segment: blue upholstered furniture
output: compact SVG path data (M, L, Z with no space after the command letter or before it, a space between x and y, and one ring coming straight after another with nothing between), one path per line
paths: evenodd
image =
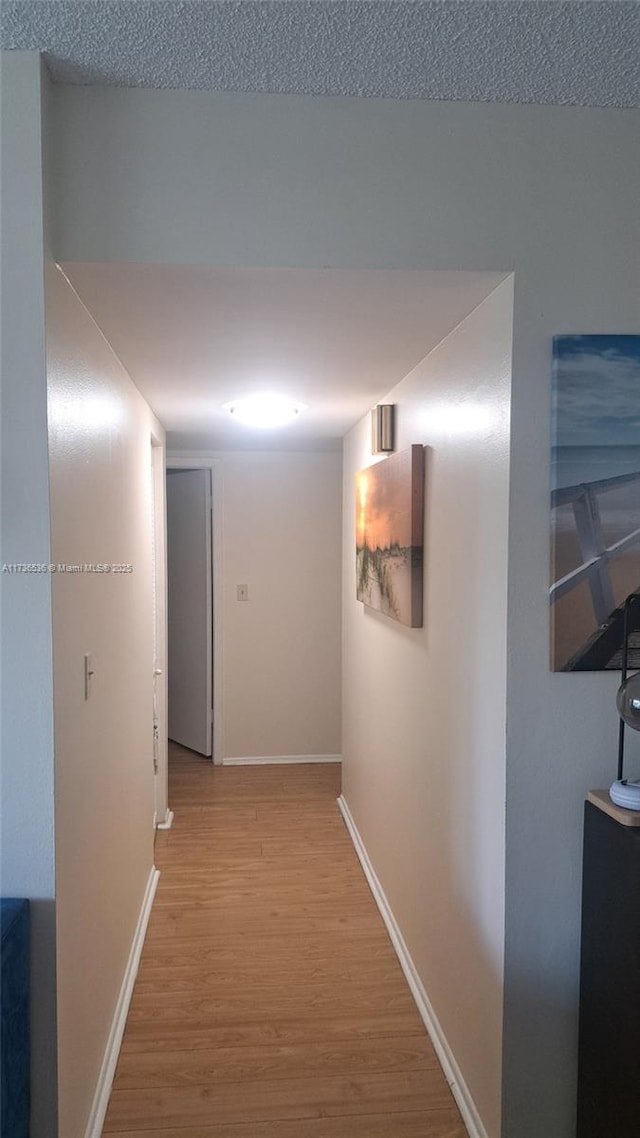
M29 1132L29 902L22 899L1 899L0 904L1 959L0 964L0 1063L1 1069L0 1092L0 1133L3 1138L28 1138Z

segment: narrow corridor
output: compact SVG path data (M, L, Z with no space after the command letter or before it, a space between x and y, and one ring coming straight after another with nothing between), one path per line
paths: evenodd
M170 801L176 817L171 831L157 833L156 862L161 874L103 1133L121 1138L357 1138L464 1138L466 1132L419 1016L336 805L341 780L339 765L217 767L173 746L170 763Z

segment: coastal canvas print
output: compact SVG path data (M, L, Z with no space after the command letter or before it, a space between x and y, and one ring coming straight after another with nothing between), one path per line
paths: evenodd
M627 594L640 589L640 335L564 335L553 338L553 430L551 516L552 538L552 581L550 591L553 669L565 671L619 669L622 644L622 607ZM640 630L632 629L632 665L640 667Z
M424 507L424 447L415 445L406 451L395 454L359 472L356 477L356 542L357 598L366 605L410 627L423 627L423 529Z

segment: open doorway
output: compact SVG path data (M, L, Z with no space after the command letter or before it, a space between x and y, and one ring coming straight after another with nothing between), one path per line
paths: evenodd
M208 758L214 755L213 738L214 709L213 694L213 618L212 477L210 469L167 469L167 552L168 640L168 735L170 741Z

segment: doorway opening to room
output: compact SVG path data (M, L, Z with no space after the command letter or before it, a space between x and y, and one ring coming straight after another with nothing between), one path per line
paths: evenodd
M167 524L168 713L168 736L170 744L214 761L218 758L214 742L216 715L214 684L214 561L213 534L213 484L211 467L197 468L168 464L166 480Z

